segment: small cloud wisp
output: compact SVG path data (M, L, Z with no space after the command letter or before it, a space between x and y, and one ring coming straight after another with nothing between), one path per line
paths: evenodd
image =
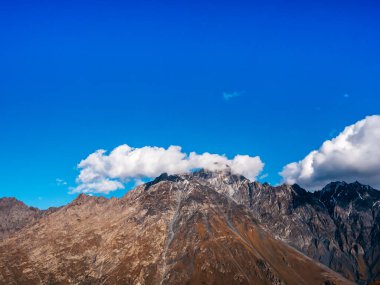
M243 92L239 92L236 91L232 92L223 92L223 96L224 100L228 101L233 98L241 96L243 93L244 95L244 90Z

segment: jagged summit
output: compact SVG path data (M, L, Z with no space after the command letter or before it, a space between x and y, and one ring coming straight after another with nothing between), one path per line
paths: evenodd
M157 177L151 182L146 183L146 184L151 185L166 180L171 181L187 179L205 179L205 180L217 178L232 179L230 178L244 180L248 180L248 179L241 175L233 174L230 168L223 169L219 170L209 170L202 168L198 169L191 172L179 174L171 174L163 173Z
M315 191L321 194L331 193L329 194L331 195L338 195L343 193L344 192L349 193L350 195L355 193L357 194L361 194L370 193L371 195L380 196L380 191L375 189L368 185L363 184L357 181L349 183L348 183L344 181L334 181L336 182L331 182L324 187L319 191Z
M183 180L183 177L180 176L182 175L170 175L166 173L162 173L160 176L156 177L153 181L145 183L144 185L144 189L147 190L152 186L160 182L165 181L174 181L172 182L181 181Z
M348 207L352 202L356 205L365 209L373 205L376 201L380 199L380 191L376 190L370 186L361 184L357 181L350 183L343 182L337 181L339 182L332 182L325 186L321 191L317 191L315 194L326 206L330 208L335 205L339 205L341 207Z
M206 179L213 178L218 176L231 177L229 176L235 177L239 177L242 179L246 179L244 176L236 174L233 174L231 169L232 168L228 167L227 168L219 170L215 170L213 171L202 168L192 172L193 173L189 174L195 177L198 177Z

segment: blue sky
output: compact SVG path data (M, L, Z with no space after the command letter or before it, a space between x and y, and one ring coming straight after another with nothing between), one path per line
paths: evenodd
M0 196L14 196L30 205L44 208L65 203L75 197L68 193L68 186L75 186L76 164L99 148L110 150L124 143L135 147L181 145L185 151L220 153L232 157L237 154L259 155L265 163L266 182L277 183L282 179L278 174L287 163L299 160L322 143L365 116L379 113L380 99L380 31L379 4L374 1L198 1L65 1L58 3L43 1L3 1L0 13L1 44L0 49L0 129L1 135ZM57 178L67 181L67 185L58 185ZM112 194L121 195L125 189Z

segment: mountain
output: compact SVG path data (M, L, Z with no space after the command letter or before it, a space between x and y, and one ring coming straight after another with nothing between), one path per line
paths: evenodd
M8 236L24 227L33 223L37 221L44 216L50 214L58 209L53 207L46 210L40 210L33 207L29 207L22 202L14 198L0 198L0 241Z
M380 192L366 185L363 185L358 182L348 184L344 182L335 182L328 185L318 192L314 193L326 207L336 226L335 235L335 239L338 244L340 249L357 269L357 280L380 280Z
M380 279L380 192L368 186L357 183L334 182L329 184L321 190L313 193L308 192L297 185L282 185L277 187L250 181L244 177L225 172L209 172L203 170L194 174L207 183L211 183L216 190L230 197L239 204L246 206L260 224L266 228L274 237L283 241L301 251L310 257L326 265L359 284L366 284Z
M356 183L349 184L341 182L328 184L323 190L312 193L308 192L296 185L290 186L283 185L278 187L272 187L268 185L264 187L266 191L252 191L256 194L252 196L252 211L261 224L266 226L273 235L300 250L312 258L328 266L351 280L355 281L359 284L366 284L371 281L380 279L379 249L380 241L379 235L380 215L379 203L380 197L380 192L369 187Z
M260 220L255 217L253 198L261 188L266 192L268 186L250 182L243 177L222 172L218 173L200 171L191 174L177 175L162 175L151 182L137 187L119 199L87 196L82 194L69 204L41 218L36 222L24 227L0 243L0 284L7 284L354 284L327 267L313 260L281 240L273 238L271 232L260 225Z

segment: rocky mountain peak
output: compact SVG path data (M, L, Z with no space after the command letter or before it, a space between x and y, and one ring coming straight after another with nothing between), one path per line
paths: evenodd
M84 193L80 193L69 205L80 205L91 199L91 196Z
M196 177L204 179L223 178L228 178L236 176L237 177L241 177L242 179L246 179L242 176L233 174L230 168L228 167L225 168L220 170L215 170L213 171L205 169L200 169L193 172L191 174L192 177Z
M26 205L22 202L13 197L3 197L5 198L0 198L0 207L4 208L5 207L16 207L14 206L29 207Z
M211 171L203 169L199 170L187 175L188 179L197 181L199 183L204 185L208 185L217 191L221 194L233 200L239 204L249 205L250 198L249 198L252 193L252 187L251 183L248 179L241 175L233 174L229 168L221 170Z
M376 201L380 199L380 191L376 190L368 185L364 185L357 181L351 183L341 182L332 182L327 185L320 191L315 192L315 196L317 197L331 210L332 207L337 206L344 208L347 208L352 203L356 205L357 207L366 209L372 206Z
M94 196L83 193L81 193L70 203L65 207L71 207L78 206L86 204L93 204L91 203L98 204L105 203L108 199L102 196Z
M148 182L144 184L144 189L147 190L154 185L158 183L163 181L167 181L176 182L184 180L184 178L179 175L170 175L166 173L163 173L157 177L152 181Z
M27 225L35 221L41 217L44 212L36 208L27 206L27 205L13 197L0 198L0 241L5 238Z
M246 178L244 176L233 174L229 168L225 168L227 169L212 171L204 169L200 169L193 172L181 174L171 175L164 173L159 176L152 181L144 184L143 186L144 190L149 190L153 186L159 183L164 181L175 182L182 182L186 181L190 183L193 182L198 183L205 186L207 185L215 189L220 193L236 201L241 202L246 201L246 196L251 192L250 187L251 189L250 181Z

